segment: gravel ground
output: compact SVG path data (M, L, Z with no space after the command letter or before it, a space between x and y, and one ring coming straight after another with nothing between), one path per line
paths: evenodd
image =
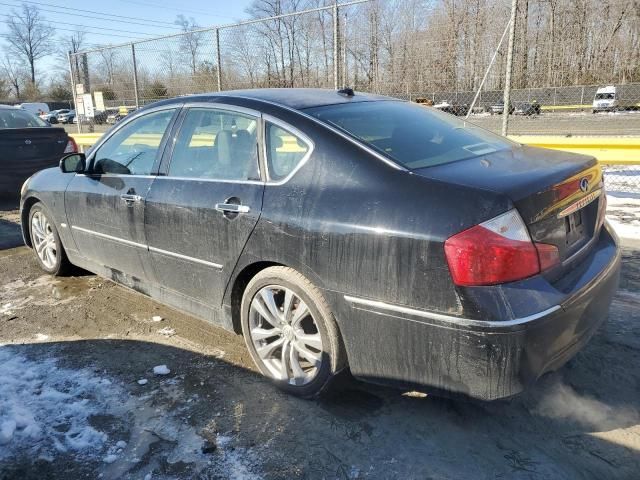
M88 273L60 279L42 275L30 250L21 246L15 211L0 212L0 349L0 416L0 479L132 478L342 479L373 478L442 479L472 478L477 479L638 479L640 462L640 244L624 249L623 283L612 305L609 321L578 356L562 370L548 376L525 393L509 401L489 403L434 398L418 392L406 392L349 382L335 398L308 402L282 394L256 373L241 337L213 327ZM1 425L2 415L13 409L28 410L14 428L13 438ZM154 375L153 366L167 365L168 375Z

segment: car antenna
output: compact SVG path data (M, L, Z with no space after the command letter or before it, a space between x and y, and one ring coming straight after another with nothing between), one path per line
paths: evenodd
M339 94L347 97L351 97L355 96L355 93L353 89L351 88L346 87L346 88L339 89L337 92Z

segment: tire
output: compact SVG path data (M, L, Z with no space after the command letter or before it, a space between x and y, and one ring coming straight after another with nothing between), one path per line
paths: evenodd
M43 204L38 202L32 206L29 215L29 231L32 247L37 260L41 268L48 273L57 276L65 275L70 269L71 265L67 257L65 252L57 230L50 214ZM43 246L42 253L39 253L39 247ZM48 243L49 247L43 245Z
M347 364L345 351L335 320L323 295L307 278L292 268L277 266L262 270L251 279L244 292L241 304L241 319L243 335L248 349L256 365L262 373L284 391L303 398L314 398L329 391L331 386ZM277 308L278 316L271 315L273 308ZM290 308L285 308L285 301L289 299ZM286 358L284 370L282 364L282 358ZM269 299L274 299L269 310Z

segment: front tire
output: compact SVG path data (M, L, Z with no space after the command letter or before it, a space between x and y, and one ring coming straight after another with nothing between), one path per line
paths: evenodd
M29 213L29 230L32 247L41 268L48 273L57 276L65 274L70 269L70 263L66 255L56 228L49 213L41 203L36 203L32 207Z
M346 357L337 326L327 303L319 289L298 272L291 268L278 266L265 269L252 278L244 292L241 305L241 318L243 335L252 358L262 373L284 391L305 398L313 398L327 391L334 378L346 367Z

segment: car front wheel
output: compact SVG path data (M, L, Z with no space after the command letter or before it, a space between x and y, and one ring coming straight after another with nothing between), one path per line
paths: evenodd
M56 228L49 214L42 204L37 203L30 209L29 220L29 229L32 246L39 264L45 272L55 275L62 275L67 271L70 265L63 248Z
M335 320L323 295L311 282L298 272L290 268L277 266L268 268L258 273L246 286L241 305L241 317L243 334L251 356L262 373L276 383L278 387L292 394L306 398L312 398L328 390L333 380L346 367L346 357Z

